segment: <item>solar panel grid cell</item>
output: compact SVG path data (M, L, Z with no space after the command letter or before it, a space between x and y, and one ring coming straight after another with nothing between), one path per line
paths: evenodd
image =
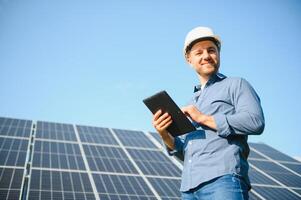
M36 138L40 138L56 140L62 141L60 140L71 141L77 141L73 127L71 124L67 124L48 122L42 122L38 121L37 123Z
M250 160L249 162L255 166L271 176L285 185L291 187L296 187L301 188L301 177L296 175L282 167L272 162L266 161L262 161Z
M15 119L7 118L0 117L0 135L10 136L19 137L27 137L27 139L30 135L32 123L32 121L28 120Z
M301 163L296 160L278 151L274 150L275 151L269 151L263 152L264 154L273 159L279 161L285 161L292 162Z
M136 174L138 173L129 159L126 155L121 148L117 147L98 146L92 145L83 145L84 150L88 161L89 166L92 171L112 172L125 173L132 173Z
M138 176L109 175L105 174L93 174L93 178L96 184L97 190L99 194L100 199L152 199L156 199L155 197L142 178Z
M33 158L33 167L55 168L64 169L72 169L85 170L85 168L82 156L80 152L79 145L74 143L64 143L58 142L44 141L36 140L35 143Z
M180 190L179 192L180 184L180 179L175 179L157 178L148 178L151 183L154 187L156 191L157 191L161 198L166 199L180 199L181 195Z
M279 161L284 161L295 162L300 163L300 162L294 159L279 151L265 144L257 143L249 143L251 147L267 156L271 158L272 159Z
M163 142L159 134L155 132L149 132L162 146L163 144Z
M293 193L288 190L284 188L278 188L266 187L262 187L254 186L253 189L262 196L267 199L287 200L300 200L300 197L299 197Z
M301 189L294 189L294 191L301 195ZM300 199L301 199L301 198L300 197Z
M41 182L41 189L44 190L49 190L53 189L51 187L51 178L50 171L40 171L42 172L41 175L42 173Z
M263 174L259 172L251 167L249 171L249 177L252 184L259 184L276 185L280 185L274 181Z
M143 132L139 131L134 131L117 129L113 129L113 130L116 134L121 142L125 147L137 147L148 148L152 148L157 149L157 148L148 138Z
M251 191L249 191L249 200L261 200L263 199L257 196Z
M248 159L260 159L267 160L267 159L259 154L252 150L251 149L249 155Z
M287 163L280 163L283 165L287 167L292 170L301 175L301 164Z
M20 193L21 195L21 190L23 178L24 169L3 168L2 168L0 168L0 199L19 199Z
M108 144L117 145L117 142L111 133L108 128L95 127L85 126L76 126L80 137L80 139L82 142L100 144Z
M49 199L95 199L95 197L87 173L71 172L61 171L41 170L33 169L31 173L31 178L29 191L29 195L28 199L42 199L40 200Z
M26 157L28 146L28 140L26 139L21 139L4 137L0 137L0 165L7 166L25 166Z
M149 175L167 176L176 177L180 177L181 173L180 169L175 166L161 151L142 150L132 149L127 149L131 156L137 164L144 174Z

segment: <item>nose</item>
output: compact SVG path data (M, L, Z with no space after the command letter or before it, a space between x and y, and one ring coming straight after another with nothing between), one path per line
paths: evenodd
M207 60L211 57L210 56L207 50L204 50L203 53L203 59Z

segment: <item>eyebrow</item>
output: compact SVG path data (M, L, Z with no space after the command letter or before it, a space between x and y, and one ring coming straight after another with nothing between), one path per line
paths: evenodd
M212 49L216 50L218 49L213 46L209 46L209 47L202 49L198 49L193 51L197 53L203 51L205 49Z
M206 49L216 49L214 50L218 49L213 46L211 46Z

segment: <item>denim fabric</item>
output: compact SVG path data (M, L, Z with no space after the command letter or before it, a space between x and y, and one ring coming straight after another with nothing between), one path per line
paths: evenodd
M248 198L248 186L241 177L235 174L228 174L230 175L225 175L214 179L208 182L202 184L198 186L198 187L186 192L182 192L182 200L247 200Z
M260 99L250 84L245 80L241 78L228 78L221 74L217 74L210 79L202 90L198 87L193 95L190 105L194 105L204 114L213 116L217 125L217 131L213 130L194 122L197 130L175 138L175 149L169 152L170 155L174 155L180 158L184 158L184 162L181 185L180 191L187 191L198 186L200 184L221 176L228 174L239 174L246 182L250 186L248 175L248 170L249 166L247 160L249 153L249 147L247 141L248 135L261 134L265 125L263 113L260 103Z

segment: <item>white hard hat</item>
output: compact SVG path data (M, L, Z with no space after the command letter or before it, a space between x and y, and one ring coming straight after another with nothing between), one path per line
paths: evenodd
M183 51L185 58L186 58L187 51L191 49L194 44L199 41L209 39L207 40L212 40L217 46L219 50L220 48L221 41L219 36L215 35L211 29L207 27L196 27L189 32L186 37L185 40Z

